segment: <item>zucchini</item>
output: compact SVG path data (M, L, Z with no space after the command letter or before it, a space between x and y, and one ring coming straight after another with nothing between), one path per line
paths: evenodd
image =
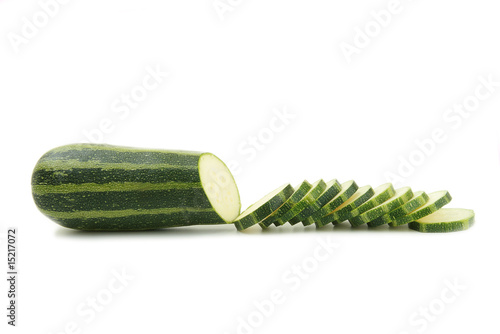
M473 210L448 208L443 208L425 217L409 223L409 228L420 232L449 232L466 230L473 225L475 218L475 214Z
M421 191L414 194L408 186L395 191L391 183L387 183L373 189L369 186L360 187L352 180L340 185L336 179L326 183L321 179L312 184L304 180L295 190L289 183L279 187L241 213L240 196L234 179L226 165L218 158L210 153L124 147L101 144L71 144L50 150L41 157L34 168L31 181L33 199L39 210L49 218L64 227L92 231L119 231L146 230L180 226L234 223L237 230L244 230L258 223L264 229L273 224L279 226L289 222L293 225L302 222L304 226L315 224L319 228L331 222L337 224L348 219L353 227L366 223L372 228L387 223L392 227L409 223L409 228L423 232L448 232L468 229L474 222L474 211L462 209L441 209L452 200L448 191L438 191L429 195Z
M276 218L282 215L290 209L302 199L313 186L305 179L299 186L294 189L296 189L290 197L277 209L270 215L266 217L266 218L259 222L259 225L263 228L267 228L276 221ZM279 226L277 223L274 225Z
M395 219L388 224L393 227L398 226L412 222L429 215L435 212L450 202L452 198L450 194L446 191L438 191L433 193L429 194L429 199L427 203L420 207L412 211L406 215Z
M365 212L382 203L388 199L395 194L395 189L391 183L386 183L375 188L373 196L367 201L350 211L345 214L344 220L350 220L355 217ZM350 222L352 226L357 226L357 225Z
M238 231L243 230L257 224L270 215L282 205L294 192L293 188L290 184L286 184L276 189L258 201L250 206L235 219L234 223Z
M371 198L374 194L372 187L367 185L359 188L354 195L332 212L321 219L321 222L324 224L331 222L335 225L340 223L345 220L348 215L348 213L361 205Z
M394 195L386 201L371 209L365 212L358 216L351 218L350 222L352 226L358 226L367 223L371 228L378 225L372 224L370 225L370 222L375 219L380 217L394 209L402 205L407 202L413 197L413 193L410 187L404 187L397 190Z
M413 197L409 201L398 207L394 209L388 213L373 220L367 224L371 227L379 226L390 223L395 219L404 216L415 209L424 205L429 200L429 196L425 192L421 191L418 191L413 194Z
M337 208L354 195L358 188L358 186L353 179L349 181L345 182L341 185L341 190L339 194L338 194L331 200L320 209L313 214L309 217L305 219L307 224L309 220L314 222L317 227L322 227L328 223L323 224L321 220L322 217L327 215Z
M75 229L104 231L141 230L204 224L223 224L232 222L240 213L240 198L236 184L229 170L221 160L209 153L132 148L98 144L72 144L50 150L40 158L34 169L31 182L34 201L42 213L62 226Z
M304 226L313 224L313 222L308 223L303 221L307 218L322 207L337 195L341 191L341 186L339 182L335 179L326 183L326 189L320 194L318 198L305 209L293 218L289 220L292 225L302 222Z
M313 203L321 194L326 188L326 183L322 180L317 180L313 185L313 186L305 196L296 204L289 210L282 215L277 217L276 222L280 225L284 224L301 212Z

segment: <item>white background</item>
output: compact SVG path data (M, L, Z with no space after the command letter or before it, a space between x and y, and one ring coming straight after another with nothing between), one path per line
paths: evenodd
M7 225L19 228L19 316L16 330L6 326L7 284L1 279L2 332L47 333L65 333L278 333L443 333L498 332L499 290L498 260L500 224L498 220L499 154L498 137L500 86L455 128L443 118L448 109L474 95L482 77L500 81L499 7L492 1L401 1L399 13L348 61L340 49L343 42L353 45L358 30L374 20L370 13L388 8L389 1L229 1L231 10L220 16L211 1L72 1L60 6L49 22L15 48L11 41L14 35L22 36L22 27L42 10L38 1L1 0L0 5L0 53L1 167L2 251L5 255L5 233ZM349 225L317 231L314 227L285 227L239 233L232 227L191 227L144 233L78 233L58 226L39 213L30 196L30 174L38 158L51 147L88 140L83 132L98 128L102 122L109 123L101 141L115 145L209 151L226 161L239 161L241 171L235 174L244 208L283 183L335 179L376 186L386 181L385 172L397 172L400 156L406 159L418 149L414 141L428 139L434 129L441 128L447 137L401 182L417 191L449 190L455 200L448 206L468 208L476 211L476 225L466 232L427 235L403 228L351 229ZM112 103L141 84L149 68L159 68L170 75L124 118L113 112ZM276 109L290 111L295 117L251 158L237 147L248 145L248 137L265 133ZM90 298L110 295L105 291L115 272L124 270L134 278L91 319L76 310ZM269 298L274 289L284 292L284 301L260 319L255 303ZM313 250L330 238L340 246L315 268ZM439 301L448 281L458 281L464 290L447 305ZM311 273L300 281L299 289L288 281L291 266L305 263ZM430 306L446 305L428 322L417 313ZM257 326L243 328L239 320L251 317L260 321Z

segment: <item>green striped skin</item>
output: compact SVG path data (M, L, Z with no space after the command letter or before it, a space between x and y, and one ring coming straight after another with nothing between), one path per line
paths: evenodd
M323 180L319 180L314 183L312 189L306 194L302 200L301 200L289 210L282 215L277 218L276 222L280 225L284 224L308 207L321 195L326 188L326 184Z
M62 226L75 229L101 231L158 229L168 227L207 224L227 224L214 210L201 184L198 165L200 158L207 153L142 149L94 144L73 144L56 148L43 155L35 166L32 177L32 191L34 200L41 212Z
M322 227L330 223L338 224L337 218L340 218L346 215L350 211L356 208L360 205L367 201L374 193L373 189L369 186L363 186L365 187L358 188L355 193L335 209L328 214L322 217L317 221L316 225L321 224Z
M374 195L367 201L358 207L352 210L345 215L344 220L350 220L355 217L369 210L382 203L394 195L395 191L393 186L391 183L387 183L374 188ZM352 226L358 226L355 224L350 222Z
M303 226L307 226L315 224L317 222L310 216L306 218L305 218L302 220Z
M329 214L336 209L354 195L358 189L358 186L353 179L349 181L345 182L341 185L342 188L339 194L338 194L330 201L312 215L305 220L308 221L313 221L315 225L319 228L324 226L330 222L323 223L321 218Z
M340 191L341 187L340 183L336 180L332 180L326 183L326 187L321 194L319 194L318 198L313 202L306 208L301 212L291 219L289 220L290 224L294 225L301 222L304 219L308 217L319 209L325 204L335 197Z
M405 187L397 190L394 195L386 201L354 218L350 219L351 226L359 226L366 223L370 223L371 221L380 217L386 214L392 210L402 205L407 202L413 197L413 193L410 187ZM372 224L373 225L368 225L372 227L377 226Z
M472 226L475 220L475 214L473 210L461 209L442 208L434 213L408 224L409 228L421 232L427 232L431 233L438 232L452 232L465 230Z
M300 219L302 220L302 225L307 226L314 224L314 219L312 219L312 215L324 206L338 195L342 190L342 185L335 179L327 183L327 189L321 195L315 203L305 210L299 215L301 215Z
M295 192L290 183L279 188L267 195L262 199L249 207L238 217L235 219L234 224L238 231L246 229L257 224L270 215L286 202L289 197Z
M339 224L346 220L349 216L349 213L357 208L361 205L366 202L374 195L374 189L370 186L365 186L360 188L359 188L357 192L347 201L338 208L332 213L321 219L329 219L335 225Z
M406 215L398 218L389 223L389 226L395 227L415 221L431 214L437 211L450 202L452 199L451 195L446 191L440 191L429 194L429 201L422 206L412 211Z
M294 192L281 206L270 215L266 217L266 218L259 222L259 224L263 229L268 227L276 221L276 218L282 215L290 209L302 199L313 186L305 179L300 185L296 187Z
M393 220L404 216L410 212L424 205L429 200L429 196L425 192L421 191L417 191L409 201L400 206L386 214L371 221L368 225L372 227L380 226L392 222Z

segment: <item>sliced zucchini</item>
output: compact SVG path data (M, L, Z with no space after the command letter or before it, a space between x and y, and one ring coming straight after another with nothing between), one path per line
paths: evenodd
M289 221L313 203L321 194L326 188L326 183L322 180L317 180L313 185L313 186L305 196L295 205L292 208L276 219L275 223L282 225Z
M346 213L344 220L349 220L363 213L384 202L396 193L393 186L391 183L386 183L375 188L373 196L369 200L362 204L358 207Z
M450 202L452 198L448 191L438 191L433 193L429 194L429 199L427 203L420 207L412 211L406 215L395 219L389 223L389 226L398 226L412 222L429 215L437 211Z
M371 221L368 225L372 227L380 226L391 222L395 219L405 216L405 215L428 202L429 197L424 191L418 191L413 194L413 197L409 201L387 213Z
M237 230L243 230L258 223L271 214L278 208L294 193L294 189L289 183L278 188L267 195L257 202L250 206L237 217L234 222Z
M292 225L296 224L302 221L305 226L303 220L310 216L322 207L337 195L341 190L341 186L339 182L335 179L326 183L326 189L320 194L318 198L305 209L294 217L289 221Z
M334 224L338 224L345 220L348 213L361 205L371 198L374 194L374 189L370 186L363 186L358 189L355 194L336 209L329 214L320 219L323 224L327 224L331 222Z
M324 206L309 217L304 220L307 225L311 221L315 223L317 227L321 227L325 225L321 222L321 218L326 215L327 215L337 208L354 195L358 189L358 186L353 179L349 181L345 182L341 185L341 191L334 198L324 205Z
M475 214L473 210L448 208L443 208L425 217L409 223L409 228L420 232L450 232L466 230L473 225L475 218Z
M384 215L385 214L409 201L413 197L413 193L410 187L404 187L397 190L393 196L386 201L371 209L349 220L352 226L359 226L365 223L369 223L368 225L373 227L369 222Z
M305 179L301 184L296 187L293 193L283 204L268 216L258 223L262 228L266 228L276 221L276 218L282 215L289 210L303 198L308 192L312 188L312 184L311 184Z

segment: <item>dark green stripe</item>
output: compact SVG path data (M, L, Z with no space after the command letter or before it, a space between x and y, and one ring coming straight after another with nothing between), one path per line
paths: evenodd
M129 182L152 183L181 182L199 182L199 174L197 169L178 169L166 168L144 169L131 169L133 170L122 169L104 170L100 168L74 168L63 171L41 170L37 170L33 173L32 180L32 185L50 185L79 184L88 183L105 184L111 182Z
M474 224L474 216L468 221L463 221L440 223L420 223L416 221L408 223L409 228L421 232L438 233L443 232L441 233L450 232L461 231L466 230Z
M166 214L161 214L131 215L126 217L110 218L97 218L83 219L77 218L73 219L69 218L52 218L59 224L65 227L74 229L94 231L113 231L136 230L143 230L192 225L226 224L215 212L191 212L185 211Z
M113 210L136 209L177 208L210 208L211 206L202 188L191 188L189 189L174 189L151 191L131 191L83 192L64 194L57 193L40 195L34 194L33 196L37 206L43 210L63 212L95 210Z
M107 163L153 164L161 164L163 163L178 166L184 166L188 165L197 166L201 153L197 152L169 151L142 150L121 148L111 146L93 145L88 144L82 147L75 145L67 145L68 150L64 150L64 147L49 151L40 160L40 162L51 160L74 160L80 162Z

